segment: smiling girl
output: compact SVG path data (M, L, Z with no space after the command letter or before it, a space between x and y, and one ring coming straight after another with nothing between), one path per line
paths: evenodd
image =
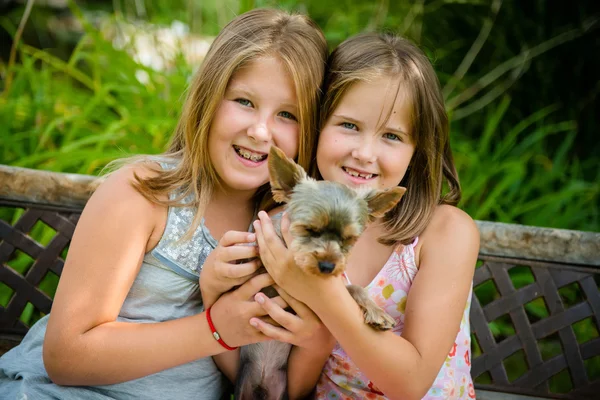
M455 206L460 198L460 188L450 149L448 121L438 81L429 60L418 48L406 40L390 34L365 34L348 39L333 52L330 58L316 159L321 178L354 187L385 189L399 185L408 188L400 203L382 218L371 223L355 244L347 259L346 280L321 278L307 275L294 263L294 255L277 236L266 213L261 212L255 226L262 262L277 284L284 300L292 296L312 309L337 340L335 345L310 354L294 348L290 357L299 367L290 373L290 383L299 393L308 394L317 382L317 397L324 399L398 399L463 398L474 397L470 368L470 343L469 312L472 281L479 243L478 231L472 219ZM396 320L395 328L387 332L376 331L364 324L362 312L344 287L349 283L365 287L371 298ZM295 318L261 293L255 297L281 328L254 317L250 322L268 337L285 341ZM284 218L282 228L286 242L291 243ZM448 185L448 194L441 194L444 184Z
M268 339L248 324L250 318L267 314L251 298L257 291L273 282L266 273L248 280L258 267L256 261L240 265L242 287L221 297L212 308L212 316L204 310L199 290L199 273L208 255L218 246L224 246L226 230L238 242L252 242L255 238L247 232L261 200L268 200L266 153L274 144L307 168L313 145L319 89L322 80L327 47L321 30L307 17L262 9L242 14L227 25L213 43L198 73L194 78L169 150L160 156L139 157L111 174L90 198L77 225L50 314L34 325L21 344L0 358L0 392L5 399L102 399L125 398L162 399L219 399L223 393L223 379L211 357L229 348ZM237 258L250 258L256 255L255 247L238 246Z

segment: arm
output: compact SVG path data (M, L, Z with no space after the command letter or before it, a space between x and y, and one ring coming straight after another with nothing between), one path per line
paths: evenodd
M117 322L117 317L123 302L139 270L144 254L156 244L164 228L166 209L149 202L132 187L133 171L143 177L152 172L142 165L124 168L110 176L97 190L88 202L77 226L57 291L44 340L43 357L48 374L55 383L66 385L97 385L117 383L145 376L165 369L224 351L211 335L204 313L176 320L152 324ZM225 339L235 346L264 339L250 327L244 331L250 317L264 312L249 302L244 311L235 306L246 292L223 299L212 315L216 326L231 326Z
M264 318L252 318L250 323L271 339L293 344L288 360L288 395L290 399L298 399L305 398L310 395L316 385L327 360L336 343L335 339L311 309L291 296L282 288L276 287L282 299L294 309L295 315L286 311L272 299L260 293L255 296L256 301L260 303L272 319L282 327L276 327L264 321ZM281 246L280 251L272 257L266 256L263 261L270 264L274 262L293 268L298 269L293 259L293 253L285 247L289 246ZM291 243L292 239L288 230L290 221L286 218L281 218L281 231L286 243ZM260 233L260 224L255 224L255 229Z
M389 332L376 332L363 323L362 313L342 283L335 279L322 279L303 277L298 268L272 268L265 262L267 269L276 282L312 309L329 329L357 366L390 398L421 399L431 386L449 351L457 333L470 290L479 243L479 236L474 222L464 212L449 206L440 206L421 238L419 271L408 296L405 317L405 325L402 337ZM266 242L274 240L268 231L263 235L257 230L262 257L262 247L274 248L276 244ZM261 225L265 230L270 229L268 220L261 218Z
M247 245L255 241L255 235L247 232L229 231L223 235L218 245L210 254L202 267L199 282L204 308L208 309L225 293L249 280L256 272L260 266L260 261L255 259L258 255L256 247ZM213 356L213 359L220 370L231 382L235 382L239 365L240 350L236 349ZM241 264L237 264L237 260L254 259Z
M251 318L250 323L271 339L289 343L294 345L288 358L288 368L287 372L288 386L288 395L290 399L300 399L305 398L311 394L319 378L324 365L336 342L333 336L315 314L304 304L293 298L282 289L275 286L281 297L294 310L295 314L286 311L282 305L261 293L255 294L255 299L264 309L278 326L265 322L264 318Z
M256 274L261 265L256 245L252 245L256 240L254 233L234 231L228 231L222 237L217 248L211 252L202 268L200 276L200 289L205 309L209 307L223 294L235 287L242 284ZM231 382L235 382L239 366L240 351L238 349L213 356L213 359L220 370ZM283 210L282 206L271 211L271 215ZM237 260L251 260L240 264Z

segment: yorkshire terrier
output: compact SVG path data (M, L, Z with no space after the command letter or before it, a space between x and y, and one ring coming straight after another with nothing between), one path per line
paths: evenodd
M406 189L401 186L386 190L351 189L342 184L328 181L317 181L308 177L305 171L279 149L272 146L268 158L271 190L275 201L286 204L286 211L290 219L291 249L294 253L296 264L307 272L319 276L338 276L345 271L348 253L369 222L382 216L399 202ZM241 347L240 366L235 391L235 399L279 400L287 398L287 361L292 345L272 340ZM348 290L363 312L365 323L377 330L390 330L396 322L370 298L364 288L354 285L347 285ZM273 217L276 232L281 237L280 218ZM270 298L277 294L271 286L265 292Z

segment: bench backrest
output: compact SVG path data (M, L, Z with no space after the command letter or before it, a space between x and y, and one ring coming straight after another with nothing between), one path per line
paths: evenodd
M506 398L506 394L569 399L592 398L600 389L600 234L596 233L542 228L478 221L481 237L480 256L474 279L474 294L471 307L472 351L472 373L479 398ZM31 323L50 312L54 287L62 270L65 254L83 205L99 181L93 177L0 166L0 354L18 342L27 331Z

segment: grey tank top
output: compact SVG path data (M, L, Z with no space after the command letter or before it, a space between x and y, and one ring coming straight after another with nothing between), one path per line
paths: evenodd
M224 394L225 380L210 357L198 360L131 381L112 385L85 387L66 387L53 384L48 377L42 361L42 348L48 315L33 325L21 344L0 358L0 399L159 399L201 399L212 400L219 399ZM176 319L200 313L203 309L199 288L199 272L207 257L217 244L216 240L211 236L203 221L189 241L179 241L192 222L196 210L190 207L169 207L165 231L157 246L145 256L139 272L123 304L118 320L139 323L152 323ZM161 163L164 169L169 166Z

